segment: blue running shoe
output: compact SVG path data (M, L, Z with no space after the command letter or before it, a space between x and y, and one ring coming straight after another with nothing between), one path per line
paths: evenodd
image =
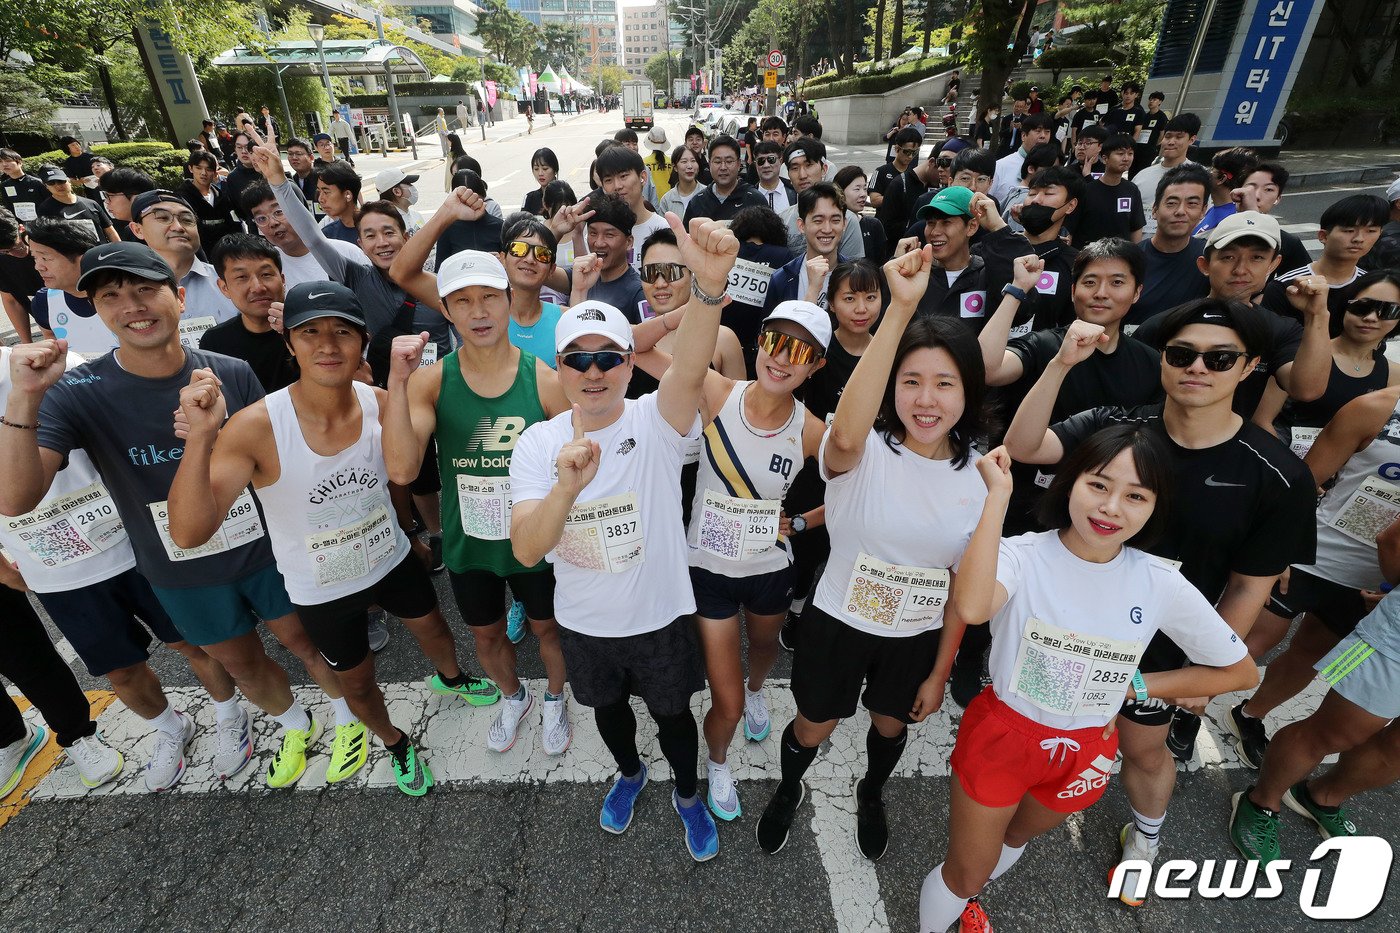
M632 821L636 799L647 782L648 772L646 767L643 763L640 780L630 781L619 775L604 800L600 816L600 827L613 834L620 834L626 831Z
M509 608L507 618L507 637L512 644L519 644L525 637L526 623L523 603L515 599Z
M685 831L687 847L694 861L701 862L714 858L718 854L719 844L716 826L709 810L698 796L694 803L688 806L681 805L676 791L673 788L672 799L673 807L681 818Z

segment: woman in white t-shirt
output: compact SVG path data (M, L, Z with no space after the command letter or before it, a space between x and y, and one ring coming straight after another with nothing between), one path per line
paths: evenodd
M954 579L964 548L982 520L988 490L974 468L972 441L983 433L984 371L973 333L958 322L931 316L909 323L927 285L932 255L927 247L890 262L884 269L892 300L881 328L856 366L820 446L818 464L827 487L825 505L832 552L798 631L792 683L798 714L782 733L782 779L757 826L759 846L771 854L781 850L806 791L801 780L823 741L863 703L872 720L867 739L868 769L856 787L856 835L863 854L873 860L883 855L889 836L881 793L903 750L908 725L939 709L956 645L940 639L945 607L961 617L966 611ZM1002 526L999 514L983 534L995 540ZM1010 465L1003 450L991 457Z
M1031 839L1047 833L1103 796L1119 744L1113 723L1124 700L1208 696L1249 688L1259 675L1242 642L1197 589L1171 564L1126 544L1147 544L1167 523L1172 460L1162 441L1138 425L1119 425L1097 432L1067 458L1041 500L1040 521L1053 530L1000 540L976 539L963 556L963 576L983 592L962 594L991 613L990 685L967 707L953 753L948 856L923 882L920 906L921 933L941 933L961 917L963 929L991 929L977 898L984 884L1011 869ZM1151 638L1160 629L1182 648L1194 664L1178 670L1143 675L1136 667ZM992 493L1003 510L1006 498Z

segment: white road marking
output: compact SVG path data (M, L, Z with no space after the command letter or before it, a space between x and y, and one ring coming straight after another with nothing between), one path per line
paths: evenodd
M392 720L414 737L439 784L583 782L599 785L598 803L615 772L611 757L598 735L588 710L570 702L574 741L565 755L552 759L539 748L539 712L531 713L514 748L502 755L487 751L484 739L497 707L473 708L458 699L433 695L420 683L395 683L384 687ZM854 781L863 771L867 718L859 715L840 723L828 750L816 759L805 778L810 796L811 825L829 885L837 930L843 933L888 930L888 919L873 864L859 855L854 836ZM248 767L228 782L220 782L210 769L214 745L212 705L199 687L168 690L175 705L193 715L199 727L181 783L166 793L176 795L246 791L269 794L262 777L276 745L277 725L268 716L255 716L255 757ZM116 782L91 792L81 784L75 768L66 761L47 776L32 793L35 801L148 794L139 771L153 736L146 723L116 701L98 720L105 739L128 755L128 768ZM781 729L796 713L787 681L774 679L766 689L774 728L768 740L754 744L737 737L728 759L742 795L745 781L778 778ZM948 700L943 711L912 729L896 777L949 777L948 760L955 742L955 706ZM1224 695L1211 702L1198 744L1198 758L1186 770L1243 767L1224 724L1241 695ZM323 790L333 725L329 706L313 685L294 690L313 713L324 718L325 732L295 790ZM1315 679L1305 692L1268 717L1270 733L1315 711L1327 689L1323 682ZM639 748L655 779L668 781L670 771L656 744L654 725L638 701ZM345 783L353 787L387 788L394 784L388 757L376 741L365 769ZM749 797L739 833L721 829L729 844L751 845L752 824L767 802L755 791ZM700 693L691 706L698 717L709 704ZM531 679L525 685L540 699L545 682Z

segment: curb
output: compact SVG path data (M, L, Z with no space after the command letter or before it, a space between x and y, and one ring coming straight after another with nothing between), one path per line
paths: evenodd
M1400 171L1400 161L1369 166L1337 170L1316 171L1292 176L1290 187L1302 188L1317 187L1343 183L1379 184L1395 180Z

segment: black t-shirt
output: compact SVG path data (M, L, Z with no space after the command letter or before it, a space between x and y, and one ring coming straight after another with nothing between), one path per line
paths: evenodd
M79 195L73 204L67 204L51 198L38 206L38 215L45 218L85 221L91 224L99 243L107 241L105 229L112 226L112 221L103 206Z
M802 400L811 413L824 421L834 412L841 395L860 358L848 352L833 334L824 358L826 363L812 375L802 389Z
M243 360L248 363L265 391L270 393L293 384L299 378L299 368L282 335L274 331L256 333L246 330L241 315L222 322L206 331L200 339L200 349Z
M885 163L878 167L870 181L869 190L876 193L884 194L891 180L900 174L891 161Z
M1081 107L1074 114L1070 121L1071 131L1076 134L1086 125L1092 125L1098 123L1100 115L1095 110L1085 107Z
M1135 104L1132 108L1116 107L1111 109L1108 114L1104 117L1103 124L1110 132L1119 133L1130 136L1136 141L1137 134L1147 116L1145 109Z
M0 176L0 202L21 220L31 219L38 214L29 212L49 198L46 187L37 177L23 173L20 178L14 179L7 176ZM16 209L19 204L27 205L25 208Z
M906 226L914 220L915 201L928 190L911 165L908 170L893 177L887 185L884 194L884 200L876 212L876 217L885 229L888 242L897 242Z
M1145 260L1145 272L1141 296L1124 319L1124 325L1135 328L1156 315L1191 300L1204 297L1209 294L1209 278L1199 271L1195 260L1203 255L1205 244L1204 239L1192 237L1185 248L1175 253L1161 253L1148 238L1139 244Z
M82 180L94 174L92 168L95 157L91 152L83 152L78 155L66 157L61 164L66 176L74 182L80 184Z
M1230 440L1212 447L1192 451L1173 442L1162 421L1163 404L1132 408L1102 407L1083 412L1051 426L1067 453L1104 426L1133 422L1142 423L1159 435L1171 453L1171 470L1175 481L1168 524L1163 537L1145 550L1160 557L1181 562L1181 573L1214 605L1220 598L1232 572L1254 577L1280 574L1291 564L1311 564L1315 559L1314 483L1310 471L1275 436L1246 420ZM1141 661L1144 672L1178 669L1186 659L1179 648L1159 632Z
M32 256L14 257L0 253L0 292L11 295L29 313L33 297L44 288L42 278L37 274Z
M1121 179L1117 185L1106 185L1101 178L1087 183L1083 201L1066 222L1072 221L1072 243L1080 249L1097 240L1107 237L1130 239L1133 231L1141 230L1145 225L1145 217L1140 192L1136 185Z

